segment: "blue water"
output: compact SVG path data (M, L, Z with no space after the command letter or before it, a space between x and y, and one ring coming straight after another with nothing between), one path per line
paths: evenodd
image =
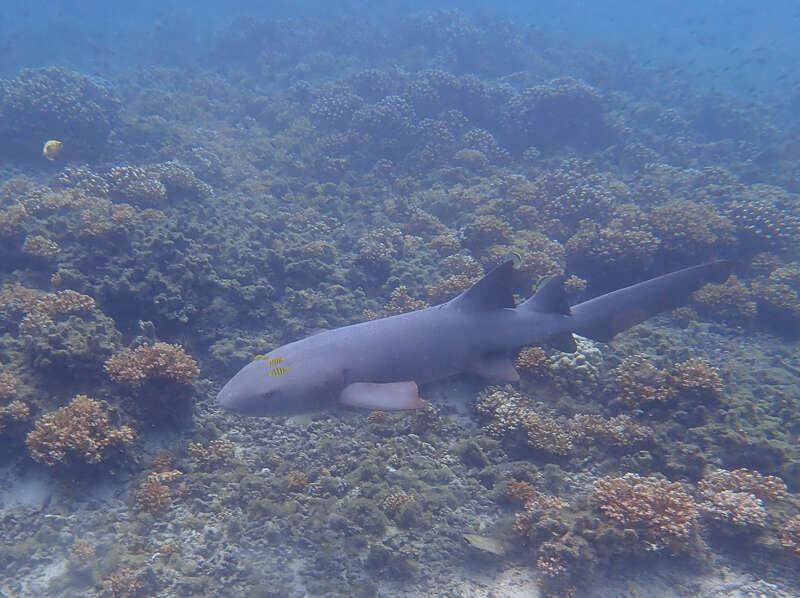
M800 78L800 6L795 2L698 1L286 2L0 2L0 598L54 597L335 596L799 596L800 535ZM478 377L487 355L453 368L457 375L420 386L426 409L393 412L342 408L333 391L319 411L249 419L220 409L214 397L239 368L287 343L323 330L436 305L464 290L512 253L522 257L512 290L519 302L550 277L563 274L570 304L684 267L730 259L734 275L614 338L578 339L576 353L545 344L515 361L521 380L509 385ZM343 356L336 352L302 367L325 370ZM293 372L295 364L280 364L272 378Z

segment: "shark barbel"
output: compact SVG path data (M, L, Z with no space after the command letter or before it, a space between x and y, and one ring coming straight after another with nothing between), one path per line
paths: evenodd
M514 355L521 347L545 344L569 353L576 350L573 332L602 342L659 312L681 305L691 293L709 282L724 282L731 270L731 262L719 261L682 269L569 306L563 287L563 277L552 277L529 299L515 307L512 288L515 261L504 261L458 297L437 306L330 330L284 345L244 366L221 390L216 399L223 408L246 415L266 416L302 413L339 404L378 410L414 409L423 407L417 385L467 371L494 381L516 381L520 378L513 364Z

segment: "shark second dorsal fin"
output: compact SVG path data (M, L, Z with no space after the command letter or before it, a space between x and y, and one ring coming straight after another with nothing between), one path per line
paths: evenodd
M555 313L569 315L570 310L563 284L564 280L564 276L553 276L546 280L533 295L518 307L523 310L535 311L541 313Z
M482 311L506 308L514 308L513 285L514 260L508 259L494 268L468 289L450 301L447 305L466 311Z

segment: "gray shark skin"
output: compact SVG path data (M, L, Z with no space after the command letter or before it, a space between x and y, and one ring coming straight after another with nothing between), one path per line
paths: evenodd
M245 415L262 416L298 414L340 404L379 410L415 409L423 407L416 385L464 372L471 372L493 381L517 381L519 377L512 360L517 350L525 346L546 344L570 353L576 349L573 332L602 342L657 313L682 304L690 294L708 282L723 282L732 270L731 262L719 261L686 268L614 291L569 307L563 287L563 277L550 278L530 299L515 307L512 290L514 262L504 261L462 294L441 305L322 332L278 348L244 366L220 391L216 401L225 409Z

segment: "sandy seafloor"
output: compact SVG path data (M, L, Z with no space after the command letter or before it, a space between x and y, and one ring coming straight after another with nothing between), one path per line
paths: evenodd
M800 596L800 193L796 77L783 62L785 46L715 38L734 65L681 61L669 53L647 59L616 44L582 43L557 32L450 11L408 15L396 22L246 19L223 24L185 48L160 29L161 56L133 67L43 57L32 50L0 83L0 596L64 598L379 596L783 597ZM564 274L571 303L678 268L716 259L734 260L734 277L694 293L684 308L660 315L606 343L581 338L575 355L548 348L522 352L519 384L493 386L465 374L421 388L430 408L409 414L335 409L292 417L246 418L219 410L213 399L223 383L254 356L315 331L440 303L465 289L512 251L523 259L514 291L523 300L544 277ZM64 142L51 161L41 155L48 139Z

